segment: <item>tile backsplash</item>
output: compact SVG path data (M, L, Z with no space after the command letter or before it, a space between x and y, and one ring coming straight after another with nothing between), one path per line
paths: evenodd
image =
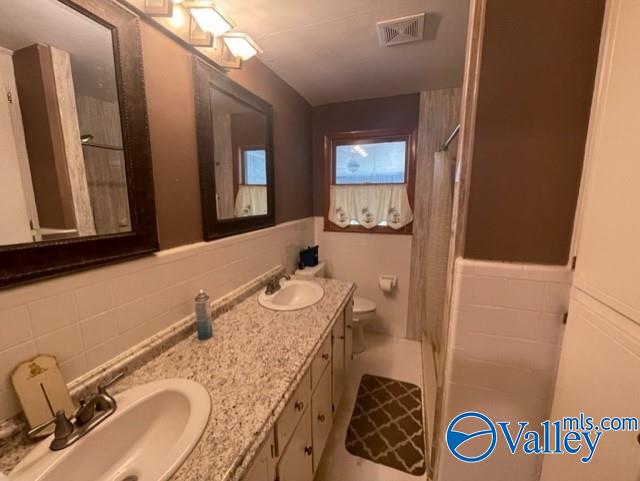
M568 307L572 273L567 267L477 261L458 259L455 268L455 277L445 398L445 424L463 411L479 411L498 421L513 421L526 420L536 424L549 417L561 340L564 327L563 318ZM439 479L462 481L482 479L534 481L539 478L540 460L534 456L514 456L504 450L497 450L486 462L467 465L456 460L443 448L439 463Z
M38 354L53 354L58 358L66 381L70 382L193 312L193 299L199 289L204 288L213 299L217 299L279 264L290 270L296 265L299 250L314 242L314 220L310 218L286 223L270 228L208 243L199 243L168 250L144 258L19 287L0 292L0 421L15 414L20 410L8 378L16 364Z

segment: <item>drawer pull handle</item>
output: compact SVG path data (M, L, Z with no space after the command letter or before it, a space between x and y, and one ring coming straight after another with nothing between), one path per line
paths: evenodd
M322 423L324 422L326 418L325 419L325 415L321 414L318 417L318 421Z
M304 452L307 456L311 456L313 452L312 446L307 446L304 448Z
M322 359L326 361L329 360L329 354L326 353L322 355Z
M352 329L352 327L349 323L348 325L346 325L347 330L348 329Z
M297 411L302 411L304 407L304 403L300 401L297 401L294 405L294 409Z

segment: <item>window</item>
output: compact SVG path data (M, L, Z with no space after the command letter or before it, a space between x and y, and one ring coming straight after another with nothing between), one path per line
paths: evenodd
M395 233L411 234L411 229L415 176L415 131L411 129L386 129L343 133L328 135L325 140L325 230L337 231Z
M407 142L403 140L389 140L375 143L352 144L336 145L335 159L336 169L335 184L370 184L405 183L406 177L406 164Z
M248 185L267 185L266 162L266 150L261 147L249 147L247 148L242 148L242 160L243 184Z

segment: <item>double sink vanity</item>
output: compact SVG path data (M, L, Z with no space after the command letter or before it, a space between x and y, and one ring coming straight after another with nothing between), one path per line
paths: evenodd
M126 357L117 359L111 367L126 371L125 377L111 388L118 406L114 414L71 446L54 452L48 448L53 436L34 447L23 443L0 451L0 471L10 471L10 481L156 481L173 480L312 481L331 431L333 415L340 401L352 358L351 334L353 283L327 279L282 281L282 288L266 297L263 278L226 300L229 306L215 319L215 337L208 342L199 342L193 334L193 321L172 328L133 350L130 365Z
M0 1L0 16L11 20L0 26L0 71L8 102L3 115L9 122L0 134L7 151L2 189L6 201L0 204L0 289L12 289L23 284L148 256L168 246L198 252L200 240L212 241L275 226L274 106L229 76L224 66L242 67L238 59L225 59L209 33L209 47L191 38L193 18L186 39L159 24L152 15L166 15L142 0L43 0L36 2ZM273 282L283 268L275 268L215 303L215 336L206 342L196 340L194 318L182 319L196 289L226 272L223 259L207 257L197 270L177 268L158 283L157 293L172 289L169 310L116 329L100 341L100 349L134 332L124 344L96 361L106 362L87 374L88 365L64 379L52 351L66 351L66 337L37 351L38 357L48 357L59 375L55 386L66 402L51 402L43 383L25 370L35 395L18 397L30 423L32 438L55 422L57 432L36 446L24 435L28 430L18 416L0 421L0 477L7 472L11 481L134 481L185 480L310 481L322 455L350 365L353 283L328 280ZM194 97L182 95L156 112L147 111L147 92L157 99L168 94L144 77L159 70L169 83L183 80L177 64L191 75ZM48 338L79 323L78 309L68 304L48 326L45 311L40 331L28 335ZM190 188L200 195L203 225L184 216L174 217L174 206ZM142 42L150 24L166 37L177 57L154 57ZM194 133L174 130L174 115L177 110L194 113ZM159 238L159 233L175 231L202 231L202 238L185 237L185 246ZM2 419L19 411L4 395L12 388L7 375L0 387ZM164 331L144 331L149 338L136 346L140 327L162 314ZM82 274L62 290L85 306L103 304L70 291ZM170 217L156 211L156 191L172 203ZM160 2L191 19L189 2ZM149 128L169 121L171 135L157 131L153 150ZM85 333L77 325L78 356L85 363ZM272 248L260 265L280 263L283 257ZM143 260L126 272L147 279ZM172 181L154 183L154 166ZM50 284L40 284L44 296L55 296ZM198 170L197 180L182 176L188 170ZM234 287L250 272L224 283ZM122 374L122 379L108 388L104 382ZM114 297L104 285L99 297ZM23 367L36 359L18 359ZM247 252L246 261L262 253ZM138 299L152 298L150 289Z

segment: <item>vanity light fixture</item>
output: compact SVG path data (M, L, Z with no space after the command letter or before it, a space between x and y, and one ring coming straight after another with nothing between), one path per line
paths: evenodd
M225 43L233 55L242 59L243 61L251 58L259 53L262 53L262 51L249 35L244 33L230 33L223 36L223 38Z
M234 27L230 20L223 15L211 2L191 1L186 1L182 3L188 10L203 31L212 33L215 36L221 36L223 35Z

